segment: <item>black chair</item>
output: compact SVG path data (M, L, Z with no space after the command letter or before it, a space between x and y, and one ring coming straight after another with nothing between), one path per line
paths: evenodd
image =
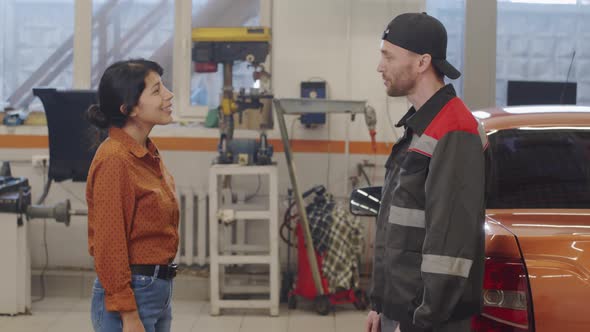
M58 182L70 179L81 182L86 181L90 165L99 144L105 139L107 134L105 130L99 131L86 120L85 113L89 106L97 102L97 92L93 90L57 90L53 88L33 88L33 94L38 97L44 105L48 128L50 161L49 165L48 182L52 180Z

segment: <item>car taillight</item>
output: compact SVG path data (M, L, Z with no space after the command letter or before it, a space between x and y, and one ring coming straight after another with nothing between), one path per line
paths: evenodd
M527 332L532 331L532 319L530 302L531 298L530 295L527 275L524 264L519 259L493 258L486 258L485 267L483 297L483 311L481 316L476 317L473 321L472 329L477 332Z

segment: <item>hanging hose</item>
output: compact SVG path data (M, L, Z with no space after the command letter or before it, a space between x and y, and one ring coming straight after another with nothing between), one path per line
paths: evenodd
M358 167L358 169L361 174L365 178L365 182L366 180L368 186L372 186L372 184L365 170L364 171L364 166L361 164L359 164Z
M297 206L295 201L286 209L283 221L280 227L279 234L282 240L288 245L293 248L297 248L297 244L293 243L288 240L287 236L285 236L284 231L286 229L291 232L294 232L295 230L291 224L292 224L294 220L296 225L299 221L299 214L292 215L292 209ZM302 194L302 198L306 198L310 195L314 193L317 195L323 195L327 189L322 185L318 185L309 189Z
M42 205L44 202L49 192L51 186L52 180L51 176L47 176L47 179L45 184L44 185L43 193L42 193L41 197L37 200L36 205ZM47 171L47 163L45 159L43 161L43 175L45 175Z
M299 215L292 215L291 216L293 207L295 207L295 202L293 202L286 210L284 215L283 222L280 227L280 231L279 234L282 240L289 246L295 248L297 248L297 244L295 243L290 242L287 237L284 233L284 230L287 229L289 233L294 231L294 229L291 224L294 220L296 225L299 219Z

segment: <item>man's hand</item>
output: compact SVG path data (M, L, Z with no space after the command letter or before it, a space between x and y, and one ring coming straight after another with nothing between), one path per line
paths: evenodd
M123 323L123 332L145 332L145 329L142 323L137 310L129 312L120 312L122 321Z
M381 332L380 323L380 314L375 311L370 311L368 314L366 322L366 327L365 332Z

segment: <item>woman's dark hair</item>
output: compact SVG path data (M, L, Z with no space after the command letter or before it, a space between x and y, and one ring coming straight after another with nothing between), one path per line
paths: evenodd
M103 74L100 81L98 91L98 104L91 105L87 111L87 118L91 123L100 128L108 128L112 126L122 128L126 122L130 112L138 104L140 96L145 88L145 78L152 72L158 73L161 77L163 70L161 66L155 62L142 59L132 59L114 63L107 68ZM123 104L125 112L124 114L120 109Z

